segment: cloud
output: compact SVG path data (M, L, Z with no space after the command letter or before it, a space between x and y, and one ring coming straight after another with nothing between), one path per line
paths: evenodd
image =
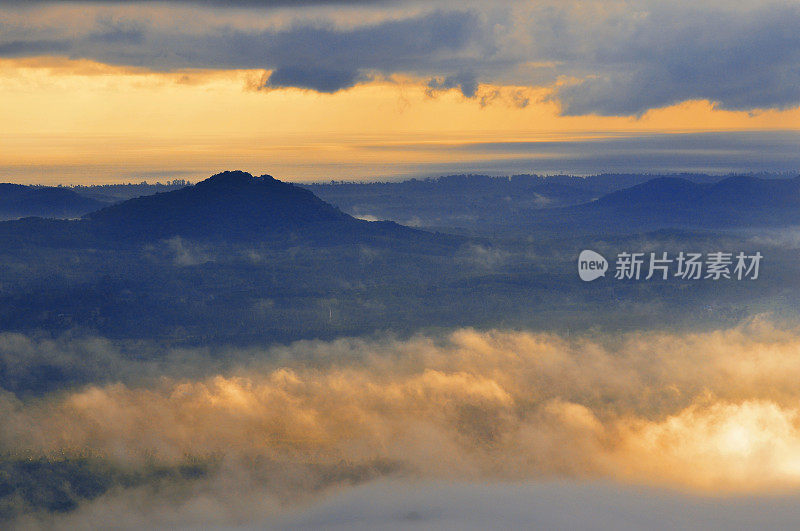
M421 174L481 173L498 175L516 173L557 173L590 175L603 172L614 173L674 173L689 172L714 174L775 171L795 173L800 165L800 158L795 147L800 137L795 131L740 131L733 132L626 135L613 138L595 138L558 140L495 142L470 142L435 145L419 143L384 145L364 145L363 149L386 151L388 157L393 150L437 153L450 162L429 164L423 169L414 169ZM466 162L461 162L465 155L470 159Z
M114 65L143 66L154 70L267 68L273 71L264 86L305 88L323 92L337 92L379 74L388 75L396 72L424 70L435 71L458 58L479 30L476 14L462 11L435 12L343 28L323 19L299 21L284 27L256 30L216 25L197 33L178 27L166 29L147 20L100 15L89 30L73 37L53 28L39 28L35 33L48 34L59 33L61 38L0 41L0 52L13 57L47 54L86 58ZM462 79L463 89L474 92L474 86ZM11 33L22 32L19 27Z
M566 477L612 476L630 481L708 489L748 490L800 485L800 473L793 464L800 456L796 380L800 373L795 353L800 343L794 330L781 330L757 321L736 329L698 334L632 333L619 338L605 336L565 338L542 333L460 330L442 338L422 336L403 341L391 339L302 342L265 351L228 349L224 359L207 349L173 355L163 378L144 362L143 379L134 377L138 361L107 362L111 380L29 401L5 394L0 402L5 420L0 449L44 455L84 448L127 464L150 458L173 464L188 455L224 455L238 459L260 456L273 460L362 463L377 458L422 476L522 478L554 474ZM38 347L15 336L5 339L23 343L28 351ZM60 356L53 344L43 343L54 358Z
M190 459L207 464L208 473L164 484L152 479L109 491L68 518L99 519L114 513L125 521L190 522L205 519L219 525L288 518L319 495L374 480L471 483L569 481L570 485L599 480L727 496L762 495L800 487L800 414L798 394L800 331L755 319L736 328L698 333L632 332L617 337L601 334L566 337L545 333L462 329L443 336L306 341L272 349L183 349L184 356L172 355L164 376L141 361L115 353L108 342L93 339L94 350L106 350L108 380L33 398L0 394L0 413L5 421L0 440L1 454L57 460L89 455L121 470L137 471L149 466L176 467ZM68 343L35 342L6 334L1 339L17 351L45 350L55 359ZM396 515L435 518L437 513L416 501ZM296 520L313 523L321 515L329 522L330 512L322 506ZM346 499L340 502L346 514L357 513ZM372 489L353 495L357 501Z
M610 482L575 482L557 481L491 482L419 481L395 478L373 481L348 489L337 490L300 506L287 506L258 484L247 484L248 489L218 479L178 500L142 490L108 495L78 509L75 513L51 519L23 520L25 528L65 529L106 527L112 520L117 528L128 529L175 527L230 528L307 529L440 529L479 530L493 528L590 529L605 530L632 529L756 529L791 528L800 516L797 492L771 496L699 496L662 489L634 488Z
M310 89L324 93L333 93L354 86L358 78L358 71L315 69L288 67L280 67L271 73L265 84L266 87L276 88L287 87L296 87Z
M687 529L774 528L791 527L800 512L796 507L797 495L789 494L773 498L744 497L722 498L699 497L657 489L636 489L611 483L592 482L578 483L550 481L506 483L420 482L382 481L368 484L323 500L296 514L279 516L277 529L458 529L462 530L499 528L516 529L583 529L606 530L631 529Z
M520 257L515 256L510 252L504 249L477 244L470 244L462 247L457 254L456 259L463 267L470 267L487 270L496 270L506 265L513 259L519 259ZM535 258L530 254L525 254L523 258L531 260Z
M476 96L478 85L476 77L473 73L465 72L453 75L444 78L438 77L430 79L427 84L428 90L428 94L433 95L438 91L456 88L467 98L472 98Z
M12 40L8 41L0 42L0 56L7 57L21 57L44 54L58 54L63 52L67 52L70 48L70 43L65 40Z
M786 227L777 229L761 229L751 231L750 241L756 245L777 247L792 250L796 250L800 249L800 227Z
M794 30L800 22L800 5L776 1L749 6L732 2L606 2L575 0L561 3L542 1L525 3L469 4L456 7L442 0L422 9L417 4L352 3L353 21L346 23L324 8L304 2L293 9L285 2L280 17L270 10L249 8L249 2L215 2L207 9L153 2L143 16L110 4L91 7L77 22L66 16L60 25L52 24L54 6L9 7L0 42L0 55L14 57L49 54L91 59L117 65L144 67L155 70L256 68L272 70L269 87L299 87L328 93L346 89L361 81L400 74L426 79L430 92L456 88L469 98L478 96L478 81L495 86L547 87L565 115L635 115L688 100L708 100L724 110L786 109L800 104L800 38ZM252 11L248 18L224 17L221 8L235 5ZM201 24L186 24L188 9ZM371 15L357 18L358 9L368 10Z
M191 241L185 240L177 236L160 242L157 246L152 247L154 252L164 250L168 256L171 256L173 264L177 266L194 266L203 264L214 260L213 253L206 247Z
M653 6L636 21L630 21L616 33L595 27L577 45L596 47L581 60L586 71L577 82L565 84L555 92L565 114L576 115L592 113L604 115L641 114L652 108L662 107L688 100L706 99L716 103L720 108L734 110L796 107L800 101L800 38L793 29L800 20L800 6L788 4L766 4L760 9L740 11L704 6L686 7L678 3L678 9Z
M135 0L141 4L195 4L201 6L209 6L230 8L243 7L298 7L328 5L358 5L381 4L389 0ZM40 4L56 4L59 0L8 0L6 4L13 5ZM130 0L80 0L80 3L90 4L94 3L107 4L128 4Z

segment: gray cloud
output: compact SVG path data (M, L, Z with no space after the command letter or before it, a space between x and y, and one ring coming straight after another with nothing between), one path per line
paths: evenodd
M21 57L42 54L57 54L68 51L71 46L68 40L11 40L0 43L0 56L7 57Z
M200 10L209 22L190 29L185 23L136 17L113 6L94 6L96 20L90 28L49 27L43 14L49 8L8 8L13 15L3 24L0 55L11 57L50 54L88 58L112 64L167 70L187 68L266 68L274 71L265 88L296 87L333 93L374 77L402 73L427 79L431 92L456 89L469 98L478 95L478 82L550 87L564 114L634 115L690 99L709 99L721 108L741 110L794 107L800 103L800 37L795 30L800 24L800 6L782 1L751 6L720 2L629 2L611 6L588 0L559 3L468 5L456 9L447 1L434 2L426 12L416 4L393 5L364 2L376 16L345 25L328 10L311 7L312 2L279 4L308 7L290 10L290 23L268 29L249 27L240 20L215 18L220 9ZM252 9L252 19L269 22L272 11ZM214 6L256 6L264 3L219 1Z
M296 7L330 5L357 5L380 4L388 2L388 0L136 0L137 3L146 4L192 4L200 6L225 7ZM6 5L55 5L63 2L59 0L7 0ZM130 0L81 0L73 3L96 4L130 4Z
M773 496L698 497L672 491L624 487L611 483L534 482L514 483L416 483L396 481L383 481L368 484L315 504L296 515L284 516L278 528L295 529L440 529L478 530L498 528L513 529L583 529L606 530L633 529L728 529L781 528L791 527L800 515L797 505L797 493Z
M800 22L800 7L789 5L768 5L752 12L729 12L717 9L705 10L701 8L678 10L654 8L640 21L618 34L591 35L578 45L595 47L581 62L584 69L593 75L576 84L567 85L556 93L565 113L576 115L595 113L604 115L639 114L649 109L692 99L709 99L725 109L744 110L755 108L784 108L796 106L800 99L800 40L796 28Z
M478 84L475 74L468 72L463 72L457 74L451 75L444 78L439 77L431 78L428 83L429 94L434 94L436 91L456 88L466 97L470 98L475 97L478 88Z
M280 67L273 71L266 82L266 86L275 88L286 87L295 87L311 89L320 92L331 93L354 86L358 78L358 72L351 70L312 69L292 67Z
M636 135L592 139L501 142L475 142L431 145L423 143L383 145L363 145L362 149L386 152L386 158L398 158L394 153L429 152L447 156L452 162L421 165L417 167L407 166L408 175L431 175L461 172L480 172L497 175L515 173L558 173L587 175L602 172L658 172L669 173L692 172L726 173L735 172L796 172L800 165L800 156L796 148L800 138L800 134L790 131L746 131L735 132ZM470 156L470 161L462 161L465 154Z
M179 499L142 491L117 493L103 497L71 514L48 521L23 520L24 528L81 529L106 527L112 520L117 528L128 529L179 527L304 530L317 529L377 530L394 529L454 530L515 529L583 529L606 530L631 529L669 530L674 529L789 529L795 526L800 514L797 492L768 495L700 496L670 490L624 486L610 482L529 481L525 482L426 482L395 479L372 481L356 487L334 491L325 497L299 507L283 507L275 495L256 483L232 488L231 483L218 479L203 489L193 489L186 498Z
M389 75L399 71L435 71L454 62L480 31L477 16L467 11L431 12L415 17L388 20L347 29L338 28L332 24L315 22L299 23L286 28L252 31L226 27L213 28L202 34L182 32L179 27L171 34L143 21L98 17L95 27L82 36L51 39L16 39L0 43L0 54L13 57L48 54L88 58L110 64L143 67L164 71L186 68L268 68L273 70L264 87L298 87L324 92L334 92L351 87L375 74ZM460 76L454 82L472 96L476 88L475 80Z

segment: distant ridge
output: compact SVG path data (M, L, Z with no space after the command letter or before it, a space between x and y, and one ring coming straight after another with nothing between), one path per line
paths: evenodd
M766 226L783 226L800 224L800 177L784 179L764 179L747 176L734 176L712 184L692 182L686 179L666 177L654 179L629 188L613 192L589 203L545 213L540 221L548 224L547 217L606 228L615 231L628 231L667 227L732 228Z
M540 176L534 175L493 176L477 174L463 174L424 179L413 179L396 182L309 184L304 186L325 200L358 217L389 219L405 224L422 227L437 227L441 230L489 235L512 230L538 218L535 210L569 207L583 204L609 193L641 184L657 177L679 178L696 183L712 183L722 180L724 176L695 174L661 175L629 174L601 174L584 177L565 175Z
M108 203L83 196L68 188L29 186L7 183L0 183L0 220L6 220L32 216L47 218L76 218L102 207Z
M224 242L269 242L279 245L331 245L355 243L366 243L390 245L437 244L454 239L410 228L388 221L370 222L354 218L318 198L310 191L267 175L256 177L242 171L225 171L198 183L175 190L132 199L94 211L75 221L60 221L29 218L0 224L0 236L8 243L23 244L27 241L44 244L117 246L180 237L194 240Z
M353 217L321 199L307 188L280 181L268 175L257 177L243 171L228 171L179 189L136 198L93 211L79 220L58 220L33 217L0 223L0 244L8 246L47 245L108 247L134 245L177 237L208 242L260 242L278 246L364 244L406 248L413 250L440 248L464 241L463 237L423 231L388 221L367 221ZM783 179L736 176L712 183L692 181L678 177L660 177L571 206L522 208L523 200L510 207L504 195L484 202L475 197L469 207L476 216L468 222L488 233L496 228L499 233L528 236L534 231L545 235L560 231L588 233L628 233L666 228L683 228L719 229L800 225L800 177ZM401 193L393 201L403 203L407 195ZM442 199L437 208L447 208ZM537 200L532 189L530 201Z

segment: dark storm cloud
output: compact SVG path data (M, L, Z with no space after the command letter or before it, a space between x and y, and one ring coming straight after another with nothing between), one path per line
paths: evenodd
M675 13L667 9L653 9L645 19L628 31L617 35L608 35L605 41L597 40L583 67L594 74L578 84L565 86L557 93L565 114L578 115L593 113L604 115L641 114L649 109L693 99L709 99L725 109L742 110L757 108L786 108L796 106L800 100L800 35L796 30L800 22L800 6L781 5L763 8L754 12L740 13L694 9Z
M136 0L136 3L147 4L194 4L200 6L225 7L296 7L326 5L363 5L388 3L388 0ZM31 5L35 4L52 5L67 3L59 0L9 0L6 5ZM130 0L82 0L73 3L98 4L112 5L117 4L131 4Z
M466 72L444 77L446 78L437 77L431 78L428 82L429 93L433 93L439 90L457 89L466 97L472 98L476 95L478 84L476 77L473 73Z
M744 110L795 107L800 100L800 5L783 2L747 5L730 2L638 2L609 4L589 1L477 4L466 7L442 0L429 4L430 12L382 2L341 2L370 7L371 16L345 24L330 10L313 8L327 2L199 2L217 7L296 6L283 12L283 25L265 28L250 27L221 9L174 8L190 10L191 18L167 16L155 20L109 5L95 5L96 20L83 16L88 27L48 26L45 7L9 8L10 15L0 26L0 56L63 55L162 71L186 68L262 68L274 71L264 87L297 87L333 93L374 77L403 73L427 80L430 93L453 89L470 98L478 94L478 83L551 87L563 114L634 115L687 100L706 99L723 109ZM250 20L270 23L272 11L252 9Z
M325 93L331 93L354 86L357 82L358 74L355 70L338 70L299 68L293 67L281 67L272 72L266 83L266 86L278 88L283 87L292 87L305 88Z
M305 88L323 92L334 92L348 88L374 74L390 74L401 71L436 71L443 66L460 61L459 57L480 30L476 14L467 12L451 11L429 13L414 17L395 19L344 29L323 23L296 24L282 29L247 31L228 26L215 28L199 34L177 31L169 33L140 21L99 18L90 32L80 37L44 40L39 39L0 41L0 54L13 57L50 54L86 58L117 65L145 67L160 71L188 68L266 68L274 70L264 86ZM456 82L467 92L474 94L476 86L474 80L460 78Z
M363 73L373 71L389 74L399 71L432 68L438 62L447 63L468 45L478 28L478 22L473 14L460 12L436 13L403 20L391 20L375 25L346 30L305 26L261 36L250 49L264 49L263 57L253 58L259 65L266 59L274 70L265 85L272 87L294 87L307 88L323 92L335 92L352 86L364 78ZM240 38L231 34L232 39Z
M54 54L68 51L71 46L69 42L65 40L10 40L12 41L0 42L0 56L7 57L20 57L43 54Z

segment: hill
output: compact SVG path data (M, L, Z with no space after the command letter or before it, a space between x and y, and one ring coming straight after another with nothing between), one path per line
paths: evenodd
M800 178L786 179L762 179L754 177L739 176L727 178L716 183L699 183L679 178L659 178L605 195L598 199L581 205L538 213L536 225L563 225L568 224L613 232L630 232L672 227L717 229L790 226L800 223Z
M494 177L486 175L453 175L427 179L413 179L397 182L309 184L305 186L323 199L353 215L367 219L386 219L409 225L446 230L454 230L475 234L494 233L522 219L531 220L534 216L533 211L579 205L615 191L639 185L656 177L652 175L632 174L600 174L586 177L563 175L544 176L534 175L516 175L508 177ZM665 176L678 177L696 183L714 183L724 178L720 176L697 174Z
M386 221L372 222L357 219L318 198L310 191L268 176L255 177L246 172L230 171L215 175L201 182L175 190L132 199L91 212L79 220L45 220L35 217L0 223L0 241L8 245L21 245L30 242L42 245L77 247L84 246L111 247L152 242L177 237L204 242L254 242L278 245L303 245L376 244L391 246L409 246L446 245L454 238L432 234Z
M50 187L28 186L6 183L0 183L0 220L6 220L32 216L47 218L75 218L105 206L105 202L83 196L68 188L58 187Z

